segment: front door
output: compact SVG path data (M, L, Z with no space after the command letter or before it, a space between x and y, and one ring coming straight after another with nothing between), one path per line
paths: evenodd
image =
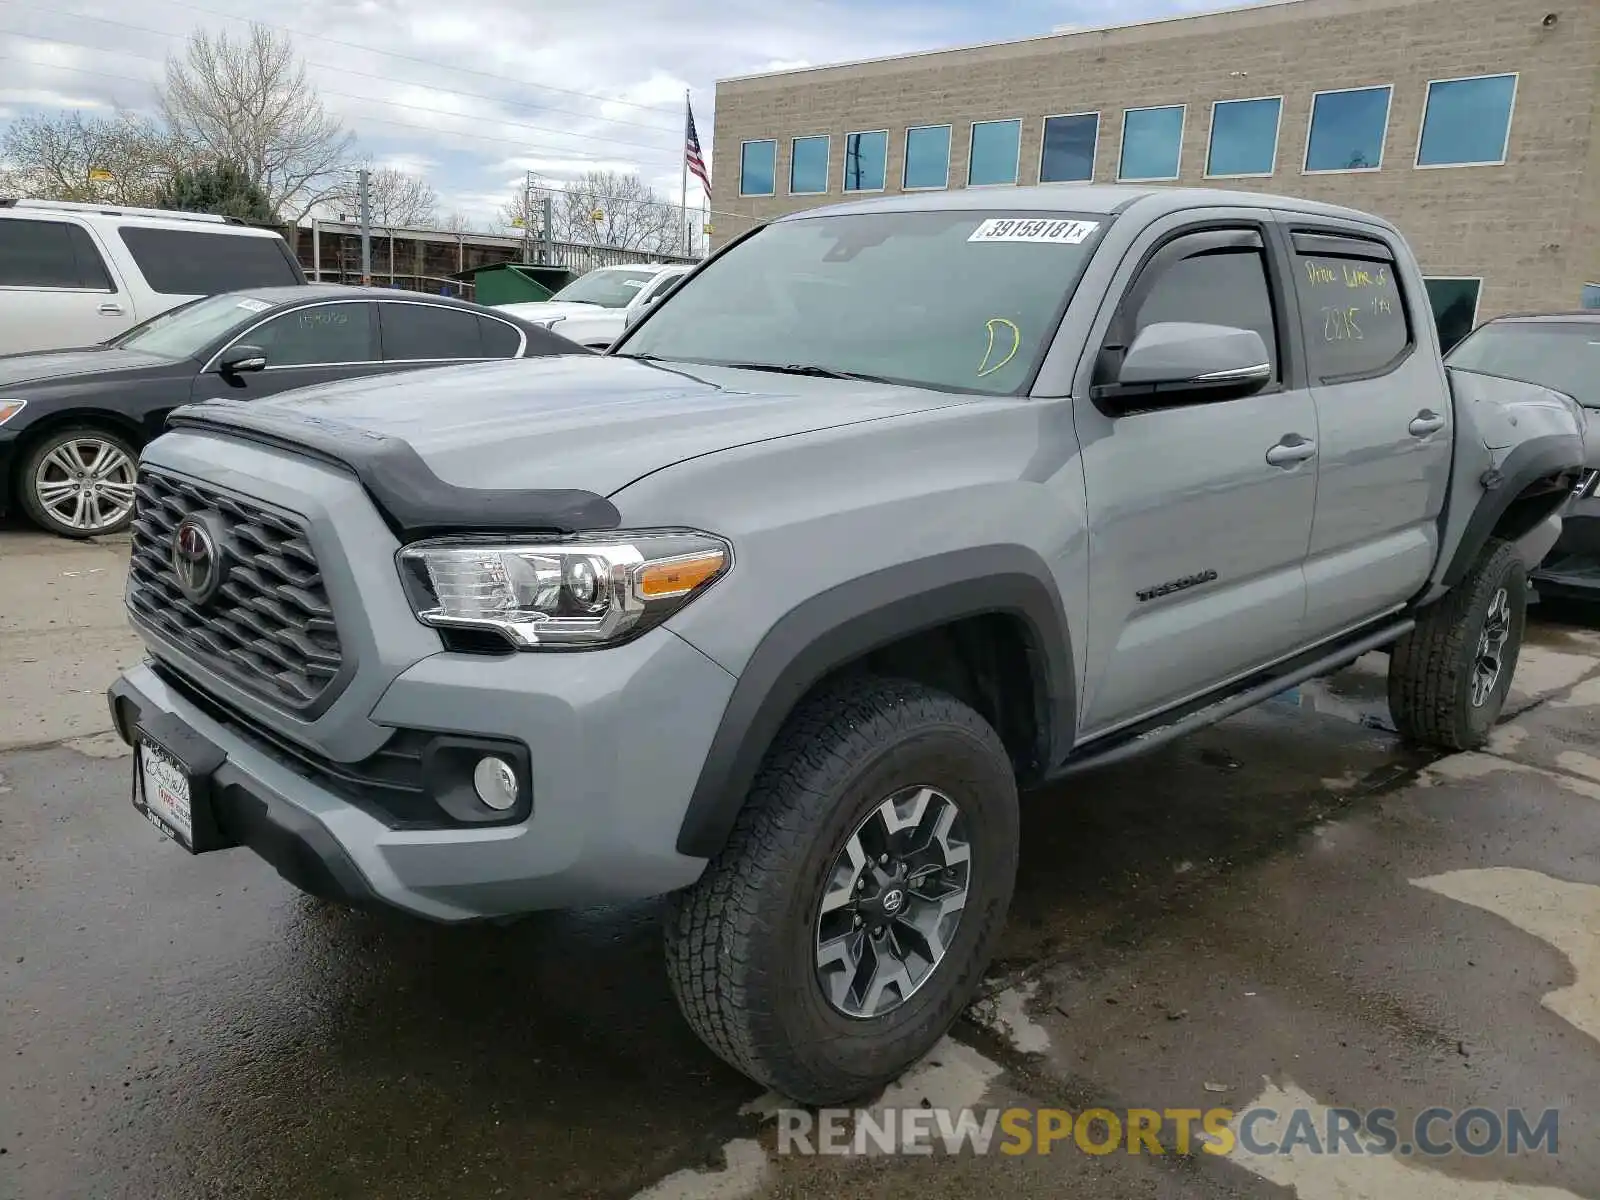
M372 303L365 301L337 301L304 306L278 315L239 336L234 345L250 345L262 349L268 362L264 370L224 375L214 367L197 377L192 397L197 400L216 398L255 399L298 388L376 373L385 369L378 350L376 322Z
M1421 590L1433 569L1438 547L1438 521L1451 471L1453 412L1437 348L1429 303L1425 293L1407 294L1400 279L1416 277L1396 270L1396 249L1369 229L1344 228L1325 220L1284 216L1291 230L1292 269L1319 429L1317 500L1306 571L1308 593L1307 626L1311 637L1329 637L1399 607Z
M1157 228L1132 254L1139 265L1107 330L1100 362L1112 361L1147 324L1195 321L1257 330L1269 351L1273 375L1265 389L1247 397L1183 404L1131 415L1109 416L1081 397L1076 412L1090 526L1089 596L1080 739L1110 732L1292 652L1300 642L1305 603L1304 567L1316 494L1316 416L1311 396L1287 364L1281 259L1267 253L1267 230L1258 223L1219 221L1203 227Z
M138 318L131 299L119 285L87 227L70 219L7 218L0 221L0 355L93 345L116 336L132 326Z

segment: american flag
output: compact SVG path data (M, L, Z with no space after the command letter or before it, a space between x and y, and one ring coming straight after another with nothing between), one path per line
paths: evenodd
M685 151L687 168L701 183L709 195L711 184L703 158L692 112L692 107L686 103L686 114L687 118Z

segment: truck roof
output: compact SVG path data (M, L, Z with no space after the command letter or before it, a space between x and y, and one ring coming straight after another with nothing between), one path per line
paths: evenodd
M966 189L877 197L808 209L778 217L774 221L800 220L822 215L903 211L1021 210L1044 213L1116 215L1138 205L1152 216L1196 208L1227 207L1292 209L1297 212L1356 220L1393 230L1392 224L1370 213L1346 207L1282 195L1211 188L1122 185L1091 185L1083 186L1040 185L1000 189Z

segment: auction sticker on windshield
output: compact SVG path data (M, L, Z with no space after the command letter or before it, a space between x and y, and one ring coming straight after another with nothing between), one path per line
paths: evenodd
M1099 222L1080 220L1001 218L990 218L982 222L968 238L968 242L1012 242L1045 243L1076 245L1082 243L1099 228Z

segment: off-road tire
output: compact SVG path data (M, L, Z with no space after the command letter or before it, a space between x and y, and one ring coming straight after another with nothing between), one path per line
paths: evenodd
M41 529L58 536L74 539L113 535L126 531L134 520L132 508L118 520L100 527L86 529L73 527L44 506L35 490L35 482L41 465L47 457L59 447L75 441L92 440L104 443L122 454L133 464L137 464L139 452L125 435L102 426L82 425L53 431L37 443L23 456L15 482L17 500L28 518Z
M997 734L976 712L948 695L913 682L860 677L826 686L800 705L775 739L727 844L695 885L675 896L666 923L666 957L672 989L689 1024L717 1055L756 1081L802 1104L833 1104L863 1097L884 1087L932 1048L969 1004L995 949L1013 891L1019 842L1017 790L1012 764ZM876 1017L851 1018L831 1007L816 976L816 917L827 875L844 844L867 814L897 790L919 784L942 790L959 805L972 851L967 904L943 959L900 1007Z
M1416 626L1394 645L1388 673L1388 695L1391 715L1402 737L1429 746L1457 752L1483 746L1500 714L1511 685L1524 633L1528 589L1527 572L1511 542L1491 539L1470 571L1450 592L1420 613ZM1504 588L1509 612L1509 633L1504 644L1498 678L1482 706L1472 702L1474 665L1491 605Z

